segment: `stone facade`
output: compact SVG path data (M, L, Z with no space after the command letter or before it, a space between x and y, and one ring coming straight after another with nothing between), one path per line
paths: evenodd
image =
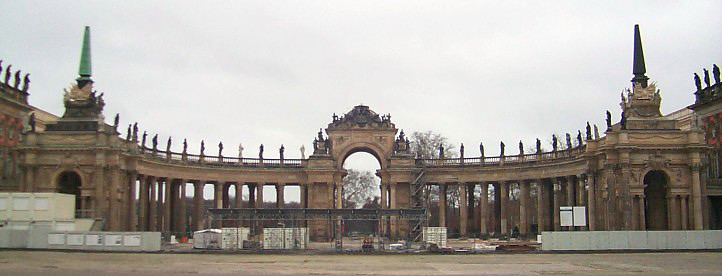
M340 117L336 116L315 138L313 154L306 159L271 159L216 156L159 150L155 140L149 148L134 129L124 138L119 136L117 123L107 124L102 114L103 99L93 93L88 61L81 62L81 78L65 95L66 114L42 131L25 131L22 145L18 147L23 175L18 190L30 192L48 192L61 191L78 195L80 213L106 220L106 229L112 231L185 231L190 219L192 231L205 227L202 210L202 191L205 184L214 184L214 208L263 208L263 186L276 186L278 193L278 208L283 208L283 190L289 186L300 186L302 208L341 208L345 158L356 152L368 152L378 159L381 167L377 174L381 179L381 209L429 208L423 190L430 186L439 186L439 225L447 226L448 192L458 190L460 217L458 224L460 235L505 235L517 229L524 236L540 231L581 230L678 230L707 228L705 161L712 146L705 142L705 133L696 128L680 129L678 121L661 115L659 111L661 96L654 83L648 84L641 55L641 41L637 31L635 39L635 71L631 90L622 97L623 120L613 125L610 120L602 135L593 134L590 127L575 147L531 154L431 159L419 159L410 153L408 141L391 120L391 115L380 115L361 104ZM588 214L588 227L561 227L559 210L561 206L585 206ZM395 237L406 237L417 226L392 216L383 220L381 233ZM327 221L309 221L308 225L312 238L329 237L332 231ZM248 187L250 202L245 206L238 195L233 203L227 193L232 187L239 196L243 185ZM186 214L185 188L189 183L195 187L192 214ZM493 191L493 213L486 210ZM511 220L512 209L518 210L519 217ZM480 189L481 195L477 202L473 192ZM473 216L475 212L482 214L477 222ZM510 204L512 197L519 197L516 204Z

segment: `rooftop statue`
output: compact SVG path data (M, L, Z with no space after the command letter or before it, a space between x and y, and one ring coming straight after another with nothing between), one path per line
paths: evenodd
M460 148L460 158L464 159L462 158L464 158L464 147L463 143L461 143Z
M114 116L114 121L113 128L116 132L118 127L119 121L119 113L116 113L115 118ZM129 124L128 133L129 139L130 137L131 131L131 127Z
M519 144L519 154L522 155L524 154L523 145L523 143L520 139Z
M152 139L152 146L153 150L156 150L157 148L157 141L158 143L157 139L158 135L156 133Z
M170 148L171 148L172 141L172 137L169 137L167 141L166 150L167 153L170 153L171 152Z
M596 140L600 138L599 132L598 128L596 124L594 124L594 139Z
M19 87L21 82L20 73L21 75L21 70L17 70L14 76L15 83L14 84L14 88L19 89Z
M484 158L485 154L483 143L484 142L480 142L479 148L480 152L482 158Z
M285 147L284 148L283 143L279 149L279 153L280 159L284 159L284 155Z
M181 153L186 154L187 154L187 149L188 145L187 143L187 139L184 138L183 145L183 152Z
M200 152L200 156L204 156L205 146L204 140L202 140L201 143Z
M10 86L9 79L10 81L11 74L11 70L12 64L11 64L6 67L5 76L5 78L4 83L8 86Z
M536 153L541 153L541 142L539 138L536 138Z
M218 155L219 157L222 156L222 152L224 147L223 146L222 140L220 143L219 141L218 148L219 150Z
M500 156L502 156L502 157L506 155L504 155L505 149L505 145L503 141L501 142L500 143L500 152L501 152Z
M35 132L36 128L36 118L34 112L32 113L30 113L29 121L30 129L31 132Z
M607 130L611 130L612 126L611 121L611 113L608 109L606 112L606 118Z
M138 125L136 121L133 125L133 133L132 138L133 142L137 142L138 140Z
M701 84L701 80L698 74L696 73L694 73L694 80L697 91L701 91L702 89Z
M129 124L127 129L126 136L126 141L130 141L131 137L131 130L132 126L133 125ZM114 126L114 129L117 129L117 126Z
M622 111L620 122L620 125L622 130L626 130L626 112L624 111Z
M558 146L558 142L557 138L553 133L552 138L552 143L553 151L557 151Z
M580 130L578 130L577 141L579 146L581 146L583 141L582 140L582 135ZM592 134L587 135L589 136ZM590 136L589 138L591 138Z
M144 130L142 137L142 142L141 147L144 148L145 148L146 140L147 136L147 132L145 131Z
M239 143L238 150L239 154L238 152L238 157L239 159L243 159L243 154L244 146L243 148L242 143Z
M263 159L263 155L264 147L262 143L259 148L259 159Z
M440 159L444 159L444 148L443 144L440 143L439 146L439 153L438 158Z
M706 85L706 87L709 87L711 85L710 82L709 71L705 68L703 69L704 73L704 81Z
M715 82L715 84L719 84L721 82L720 77L720 71L719 67L715 64L713 64L713 75Z
M567 149L571 149L572 148L572 144L571 137L569 133L566 133L566 143Z
M305 156L305 147L303 144L300 148L301 155L301 159L306 159Z
M27 92L29 88L30 82L29 75L30 75L29 73L24 76L22 92Z
M587 121L586 128L586 139L588 140L592 140L592 136L591 127L589 121Z

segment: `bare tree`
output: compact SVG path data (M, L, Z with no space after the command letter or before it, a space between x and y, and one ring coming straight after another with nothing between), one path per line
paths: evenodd
M454 151L455 147L448 142L448 139L440 134L429 131L423 132L415 132L412 133L410 141L411 143L411 149L418 159L430 159L439 158L439 146L443 144L444 150L444 158L454 158L458 156L458 152Z
M343 204L344 208L356 208L364 203L373 196L373 190L375 187L375 177L371 171L360 171L352 169L347 169L347 175L343 178L344 183L343 188Z

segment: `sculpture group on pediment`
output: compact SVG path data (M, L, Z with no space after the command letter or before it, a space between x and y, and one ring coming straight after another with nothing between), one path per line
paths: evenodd
M403 130L401 130L399 135L395 141L395 151L398 153L410 153L410 143Z

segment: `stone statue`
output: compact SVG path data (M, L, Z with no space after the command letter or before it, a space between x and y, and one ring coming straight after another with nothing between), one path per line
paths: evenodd
M606 118L607 130L611 130L612 127L611 122L611 114L609 110L607 110L606 113Z
M536 153L541 153L541 143L540 139L536 138Z
M167 153L170 153L171 152L170 148L171 148L172 141L172 137L169 137L167 141L166 150Z
M586 140L590 140L592 139L592 135L590 123L587 120L586 129Z
M137 142L138 140L138 125L136 121L133 125L133 134L132 136L133 142Z
M34 113L30 113L29 121L30 129L31 132L35 132L36 126L36 118Z
M582 144L582 135L580 130L578 130L577 140L578 144L578 146L581 146ZM588 136L589 138L592 138L590 137L589 136L591 136L591 133L590 132Z
M187 139L184 138L183 145L183 149L182 153L185 154L187 154L187 149L188 145L187 143Z
M571 149L572 148L572 144L571 137L569 133L566 133L566 141L567 149Z
M721 82L720 77L720 71L719 67L715 64L713 64L713 75L715 82L715 84L719 84Z
M622 130L626 130L626 111L622 111L620 122L620 125Z
M142 142L141 147L144 148L145 148L146 140L147 136L147 132L145 130L142 136Z
M332 118L333 122L339 121L338 120L338 116L334 113L333 112Z
M706 85L706 87L709 87L710 86L710 82L709 71L705 68L703 69L704 73L704 81Z
M243 148L242 143L239 143L238 150L239 154L238 152L238 158L242 160L243 158L243 154L244 146Z
M695 84L697 91L701 91L702 90L701 85L701 81L699 75L696 73L694 73L694 78Z
M558 146L558 142L557 138L553 133L552 138L552 143L553 151L557 151Z
M319 131L317 135L318 135L318 141L324 141L323 135L322 133L322 129L319 129Z
M116 113L115 117L114 118L114 123L113 128L116 132L119 124L119 113ZM130 135L131 131L130 133L130 126L129 124L128 134Z
M158 143L157 139L158 135L156 133L152 139L152 146L153 150L156 150L157 148L157 141Z
M3 60L0 60L0 75L2 72L2 64Z
M205 146L204 140L202 140L201 143L200 152L200 156L204 156Z
M306 159L305 156L305 147L303 144L300 148L301 155L301 159Z
M284 159L284 155L285 147L282 145L284 144L282 144L279 150L279 153L280 159Z
M444 148L443 144L440 143L439 146L439 159L444 159Z
M219 150L218 155L219 157L223 156L222 153L223 149L223 145L222 140L220 143L219 141L218 148Z
M484 158L485 154L483 143L484 142L480 142L479 148L480 152L482 158Z
M462 158L464 158L464 147L463 143L461 143L460 148L460 158L464 159Z
M18 89L21 81L20 74L21 74L21 70L17 70L14 76L15 83L14 84L14 88Z
M524 154L523 145L523 143L520 139L519 144L519 154L522 155Z
M499 155L503 157L505 154L504 155L505 149L505 145L503 141L501 142L500 143L500 152L502 153Z
M22 90L23 92L27 92L29 88L30 81L29 76L30 75L29 73L25 75L23 81L23 86Z
M594 124L594 139L596 140L600 138L599 132L598 128L596 124Z
M12 64L11 64L6 67L5 76L5 78L4 83L7 85L5 86L10 86L9 79L10 81L11 74L11 70Z
M130 124L129 124L127 129L126 136L126 141L130 141L131 137L131 129L132 125ZM117 129L117 126L114 126L114 130Z
M259 148L259 159L263 159L263 155L264 147L262 143Z

